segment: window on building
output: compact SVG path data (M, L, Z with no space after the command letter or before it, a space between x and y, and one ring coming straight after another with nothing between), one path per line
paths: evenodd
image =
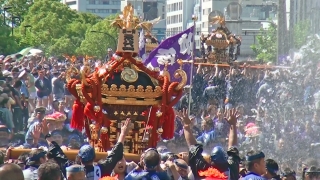
M116 9L112 9L111 12L113 13L117 13L119 11Z
M75 1L70 1L68 2L65 3L69 6L70 5L76 5L78 3Z
M98 13L107 13L106 10L107 9L98 9L98 11L97 9Z
M95 4L95 0L88 0L88 3L91 4Z
M114 5L120 5L122 3L118 0L113 0L112 3Z
M208 22L203 22L202 24L202 28L208 28Z
M161 19L165 19L165 14L162 14L162 15Z
M99 3L99 4L103 4L106 5L110 4L110 1L108 0L100 0Z
M87 9L87 12L94 13L96 12L95 9Z
M180 10L184 9L182 7L182 2L179 2L179 10Z
M165 6L162 6L162 12L165 12Z
M179 22L182 22L182 14L179 14Z

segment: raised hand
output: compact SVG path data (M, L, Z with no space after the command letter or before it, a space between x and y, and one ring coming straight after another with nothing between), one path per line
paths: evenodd
M46 118L44 118L41 123L42 131L41 131L43 135L45 135L49 134L49 130L47 125L47 121Z
M126 135L127 135L130 129L130 126L129 128L131 121L130 117L129 119L128 117L125 122L122 124L121 129L121 133L122 133Z
M188 111L185 109L181 110L183 111L179 111L177 116L181 119L181 122L185 125L190 125L191 123L191 121L188 115Z
M42 130L42 128L40 124L37 124L37 126L36 124L31 132L31 134L34 140L38 140L40 137Z
M237 123L237 119L238 119L240 115L239 115L237 110L234 108L226 111L225 112L225 118L230 125L236 125Z

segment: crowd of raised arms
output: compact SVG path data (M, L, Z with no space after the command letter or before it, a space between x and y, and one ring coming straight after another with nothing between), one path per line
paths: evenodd
M81 132L70 127L74 97L66 89L66 71L70 66L70 61L52 57L48 58L37 56L19 61L11 58L0 56L2 64L0 76L0 146L4 149L0 154L0 180L97 180L101 179L172 180L224 179L235 180L241 179L248 180L273 179L293 180L298 179L311 180L320 179L320 168L318 160L320 121L320 85L318 75L318 67L310 64L300 67L293 63L289 69L254 69L247 65L242 68L234 67L223 69L217 66L207 67L195 66L196 72L193 77L193 84L192 88L185 86L183 95L180 101L174 108L176 116L174 138L161 140L156 149L147 149L140 157L140 162L127 162L124 156L124 143L130 119L123 123L118 140L112 150L108 151L108 157L95 162L95 150L87 141L85 131ZM10 159L10 153L13 148L20 149L31 149L30 153L21 154L18 159ZM64 150L78 150L78 155L76 159L71 160L66 157ZM104 61L90 59L89 63L92 67L105 62L112 56L112 49ZM80 59L75 63L79 70L83 63ZM191 107L188 113L189 102Z

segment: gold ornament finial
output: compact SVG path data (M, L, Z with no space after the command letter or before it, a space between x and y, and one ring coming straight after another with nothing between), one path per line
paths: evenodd
M180 68L181 70L183 65L183 60L182 59L178 59L177 62L179 64Z
M120 29L135 29L135 28L140 22L138 17L134 16L134 9L130 2L128 5L124 7L122 14L118 15L117 18L110 24L113 26Z

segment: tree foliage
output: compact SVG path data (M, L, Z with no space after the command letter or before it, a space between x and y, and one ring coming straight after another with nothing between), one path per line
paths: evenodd
M270 26L266 29L262 29L261 28L260 33L257 37L257 44L255 44L251 45L252 50L254 51L257 56L258 61L259 60L261 60L264 62L275 62L277 59L277 28L275 24L271 23L270 22Z
M115 17L116 16L109 16L109 17L99 22L87 30L84 42L83 40L80 47L77 51L78 54L93 56L97 56L99 58L103 58L106 56L107 48L111 48L115 49L116 47L117 41L116 36L117 38L117 29L110 26L111 22Z
M46 54L60 56L64 54L76 55L77 50L80 46L82 41L84 41L87 30L88 29L102 20L100 17L89 13L80 13L70 9L67 5L62 4L59 0L45 0L29 1L33 3L26 3L26 0L0 0L0 5L7 7L13 7L8 10L8 23L11 16L21 16L21 23L15 25L14 37L8 36L8 32L3 38L7 40L1 40L0 45L6 42L9 46L8 40L13 39L16 41L17 46L20 49L31 46L44 50ZM8 54L9 50L3 48L2 52ZM10 27L8 27L8 28L10 32Z
M300 48L308 42L308 38L307 38L310 34L310 28L311 30L310 21L308 20L304 20L306 21L301 21L297 23L294 27L294 44L295 48L299 49Z
M4 25L3 23L3 19L1 17L0 22L0 55L2 54L7 55L12 54L18 51L18 44L17 44L15 39L11 35L11 31L10 27Z

